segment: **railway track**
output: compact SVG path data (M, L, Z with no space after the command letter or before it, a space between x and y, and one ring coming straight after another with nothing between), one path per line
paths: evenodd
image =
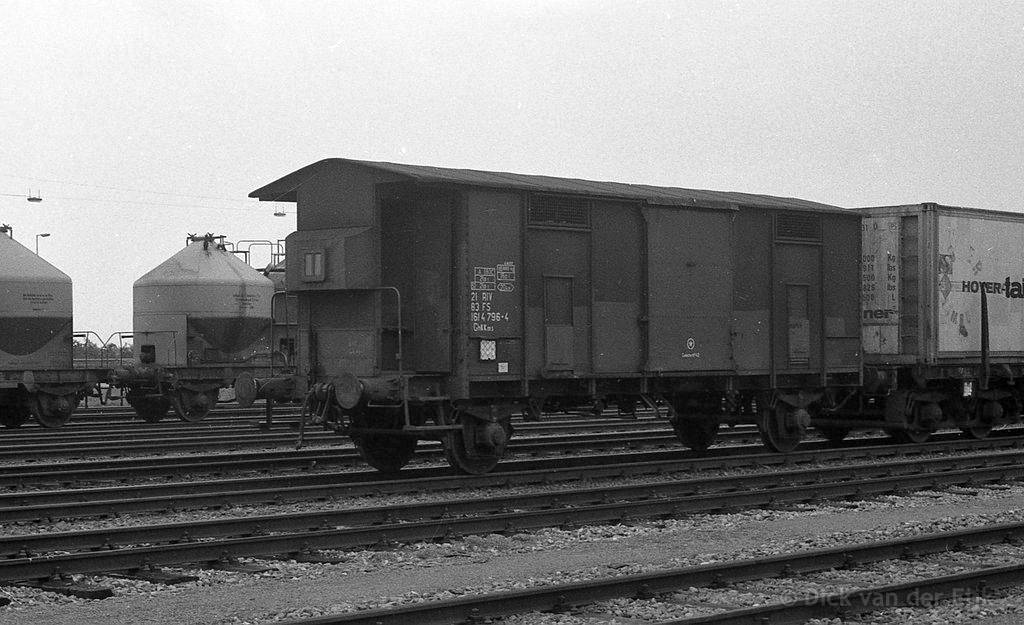
M216 453L212 450L200 455L112 458L73 461L64 456L54 467L48 467L34 455L31 462L5 464L0 472L0 487L12 491L28 485L71 485L89 482L116 482L121 483L195 475L213 476L246 472L275 475L285 472L313 472L328 467L360 466L362 462L354 448L334 437L327 443L330 447L314 446L297 449L292 448ZM654 441L654 446L669 448L664 451L635 452L605 456L611 462L670 460L690 462L695 467L714 465L716 458L743 455L758 455L760 464L797 463L844 457L911 455L925 451L964 451L1010 448L1024 444L1024 437L1009 429L982 441L964 439L956 434L940 434L924 446L891 445L886 438L868 437L846 441L843 446L835 449L821 441L808 441L798 452L784 456L763 454L759 446L742 446L738 444L757 433L736 432L735 446L713 448L707 455L686 450L645 433L641 439L620 443L621 433L580 439L562 438L513 439L512 457L498 465L501 471L516 471L530 466L550 468L568 467L594 461L585 454L602 442L615 447L633 447ZM413 467L405 468L397 477L404 479L449 474L447 469ZM437 443L422 442L416 456L421 461L440 461L441 448ZM528 456L538 457L551 456L550 460L516 460ZM380 473L361 471L371 479L380 479ZM568 451L583 455L579 460L563 455Z
M708 458L681 450L672 433L650 428L636 433L640 442L665 435L672 450L502 462L503 472L482 476L455 476L447 468L415 467L402 471L402 480L381 481L376 472L315 472L321 466L359 462L352 448L272 450L205 457L126 458L62 463L59 470L40 469L39 462L5 466L0 483L10 489L76 481L262 471L256 478L53 491L22 491L0 495L0 518L23 523L33 519L70 521L83 517L153 511L335 499L378 494L539 484L609 477L639 476L748 467L789 466L863 458L871 463L852 471L850 466L781 471L740 477L676 480L649 485L558 492L429 504L226 519L70 532L56 532L0 538L0 579L34 580L77 573L108 573L115 571L148 579L162 579L159 567L195 563L203 567L229 566L236 557L284 557L332 561L319 550L352 548L481 533L509 533L554 526L580 525L825 500L838 497L858 498L916 489L1010 481L1023 477L1024 438L1005 431L981 442L941 433L937 441L920 445L874 445L879 439L850 440L837 450L812 441L796 454L750 454L751 447L717 447ZM600 448L605 436L619 439L608 448L623 448L624 431L572 436L555 435L513 439L525 444L516 454L562 454L574 438L583 447ZM964 458L905 461L900 459L928 453L973 452L1004 449L986 459ZM440 452L421 442L421 457L428 460ZM736 440L757 439L756 431L739 429ZM276 475L284 466L304 471L295 475ZM628 428L634 421L614 420L612 428ZM575 432L580 424L559 423Z
M238 427L213 427L198 425L182 428L129 429L102 433L83 430L71 434L47 429L37 433L0 437L0 465L22 462L36 464L59 459L64 467L65 461L165 454L195 455L246 450L261 450L268 464L285 457L280 450L294 447L298 439L298 433L287 424L280 424L269 430L260 430L243 423ZM534 456L579 453L584 450L603 450L664 448L683 450L676 436L664 421L652 419L641 421L611 419L598 422L579 421L517 424L517 434L508 445L509 455ZM320 461L333 464L350 464L361 463L347 438L319 428L307 428L303 440L306 447L337 447L341 453L333 460L321 454ZM726 453L729 446L760 442L760 436L754 427L742 427L720 431L717 445L709 453ZM420 441L416 458L435 461L441 453L440 444L434 441ZM864 433L859 437L844 441L843 446L870 444L889 439ZM961 433L936 433L931 439L944 441L963 437ZM1017 435L1022 432L1017 428L993 432L996 437ZM824 444L812 438L802 444L801 449L815 449ZM6 479L0 475L0 485Z
M35 460L170 453L184 453L248 448L283 447L295 446L298 438L296 422L276 422L272 428L264 429L257 423L241 420L229 425L191 424L173 427L157 424L146 427L84 428L55 431L40 429L33 431L0 432L0 461ZM524 441L545 437L550 442L567 441L571 445L573 440L583 443L589 439L604 447L619 435L625 444L679 445L666 421L651 419L638 420L602 419L595 421L558 421L517 424L518 437L512 440L512 448L524 446ZM349 439L317 427L308 427L303 437L305 445L351 446ZM758 435L753 428L742 428L730 432L723 438L735 440L755 439ZM437 444L426 441L420 445L429 449Z
M508 533L541 528L681 516L695 513L822 501L842 497L861 498L957 485L1000 483L1024 478L1024 451L1018 450L993 455L961 458L953 462L948 458L851 465L713 478L702 477L647 484L553 491L484 498L446 499L439 502L214 520L60 533L45 533L0 537L0 580L39 579L60 574L144 569L151 566L197 562L204 563L245 556L285 555L293 558L319 549L345 549L397 542L413 542L470 534ZM0 510L3 518L30 518L32 508L30 504ZM185 496L174 501L180 508L197 503ZM111 508L123 512L133 506L117 500ZM312 494L307 489L301 497L308 500ZM213 494L213 501L225 497Z
M114 457L149 454L195 454L204 452L246 449L295 447L297 439L295 432L234 434L219 436L194 435L139 438L125 441L107 440L77 443L57 442L38 444L8 443L0 452L0 461L62 459L97 457ZM508 447L511 454L565 453L588 449L609 449L671 447L682 448L672 432L656 431L615 431L577 434L555 434L513 438ZM349 454L355 457L355 452L347 439L330 432L318 431L304 436L304 446L336 447L349 450ZM440 442L422 441L418 446L422 456L438 456L441 452ZM740 434L735 440L742 441L751 436Z
M62 432L81 429L110 427L133 428L143 428L162 427L173 428L193 425L170 414L158 423L150 423L140 420L132 408L125 406L110 405L112 406L79 408L64 426L56 430L43 427L33 420L27 422L17 427L0 430L6 434L24 432ZM199 424L223 425L238 422L250 422L265 419L266 413L262 405L249 408L241 408L233 404L227 404L213 409ZM274 409L274 421L282 418L293 418L299 414L299 406L286 405Z
M201 422L189 423L170 416L157 423L149 423L139 420L132 409L79 410L66 425L58 429L45 428L32 421L16 428L5 428L0 430L4 436L10 436L54 433L69 434L86 431L119 431L128 433L146 430L260 426L267 421L264 408L240 408L234 405L214 409ZM632 423L639 427L646 423L659 423L663 427L668 423L663 412L661 417L648 410L643 410L631 415L624 415L608 410L599 415L578 413L547 413L540 422L525 421L518 417L513 417L513 424L517 427L533 427L548 428L562 426L572 429L583 427L599 427L621 423ZM272 424L297 423L300 415L300 407L293 405L275 408Z
M393 625L485 622L489 618L539 611L564 612L617 597L650 599L686 593L696 588L718 588L732 584L771 578L799 580L800 576L836 569L850 571L873 563L950 552L960 552L1001 543L1024 541L1024 524L1014 523L794 553L787 555L681 568L574 583L536 587L518 591L478 595L449 600L437 600L385 609L376 609L285 622L290 625ZM809 619L843 617L921 602L923 596L929 601L985 595L996 589L1024 583L1024 563L1009 566L983 567L961 573L920 578L895 584L869 585L847 592L805 594L754 607L706 605L705 609L713 614L660 622L664 625L779 623L800 623Z
M155 477L166 478L193 473L212 474L234 471L306 470L318 466L356 466L363 463L348 439L318 428L307 428L304 438L305 450L289 450L297 441L297 421L278 420L272 428L260 429L261 423L252 419L252 411L234 409L222 411L228 415L218 423L216 419L196 424L167 423L157 424L84 424L58 431L39 428L0 432L0 465L4 465L0 486L14 486L35 480L45 483L72 484L90 480L117 480L122 482ZM605 450L672 449L692 456L683 449L665 420L644 416L630 420L611 415L581 419L571 415L542 422L516 422L517 436L509 443L509 455L539 457ZM721 430L711 455L737 453L728 447L761 441L756 428L743 426ZM416 461L436 462L442 454L439 442L420 441ZM843 443L844 447L873 444L884 440L866 433ZM818 449L824 444L811 438L800 449ZM176 458L121 460L127 457L169 455ZM60 460L59 466L52 470L37 468L44 462ZM932 440L958 438L960 434L938 433ZM995 436L1013 436L1017 430L1001 430ZM312 451L328 446L337 452Z
M515 485L550 484L590 479L630 477L776 466L781 467L860 459L879 461L884 458L906 458L918 455L1020 449L1024 444L1024 437L998 437L982 441L960 440L910 445L859 446L850 448L809 450L786 455L758 453L750 454L750 448L733 448L735 453L704 457L679 451L588 455L565 458L517 461L505 463L501 472L475 476L454 474L446 467L427 467L402 471L401 479L387 479L374 471L305 473L192 481L47 490L17 490L0 494L0 518L11 521L53 518L75 518L178 508L257 504L385 494L403 494L442 490L499 487ZM961 460L944 457L939 460L948 467L956 467Z
M138 427L122 427L106 426L101 428L83 427L78 429L56 430L41 429L10 431L0 430L0 439L6 444L44 444L56 442L83 444L110 441L129 441L157 438L195 438L236 435L241 436L273 433L290 434L294 439L299 428L298 420L277 420L268 429L263 423L249 420L237 420L218 424L150 424ZM592 422L575 421L515 423L517 435L533 436L542 434L559 435L602 432L617 430L671 432L669 424L663 420L646 419L642 420L604 420ZM757 432L750 426L722 432L727 437L735 433L757 436ZM320 427L309 426L306 430L306 436L322 431Z

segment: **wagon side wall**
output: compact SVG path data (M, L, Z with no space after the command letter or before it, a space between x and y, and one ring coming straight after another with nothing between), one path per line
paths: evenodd
M732 332L737 376L755 376L761 386L824 385L833 383L832 374L858 374L861 363L858 306L860 224L858 215L834 211L804 211L745 207L735 215L736 234ZM843 384L855 382L848 375Z
M861 220L856 214L824 214L822 258L823 276L824 338L824 351L826 368L830 372L859 372L862 365L860 302L860 276Z

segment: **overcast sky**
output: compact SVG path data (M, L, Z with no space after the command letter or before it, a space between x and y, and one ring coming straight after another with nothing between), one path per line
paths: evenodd
M186 234L212 232L237 240L278 240L294 230L294 206L248 201L248 192L318 159L340 157L792 196L846 207L928 201L1017 211L1024 207L1024 3L1018 2L533 2L146 2L0 1L0 221L13 225L16 240L32 249L40 232L40 254L75 280L75 328L104 334L131 329L131 283L182 247ZM27 203L28 194L39 194L44 202Z

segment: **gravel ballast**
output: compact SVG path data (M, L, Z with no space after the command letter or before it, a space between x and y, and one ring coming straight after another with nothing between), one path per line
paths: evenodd
M1024 519L1024 486L991 489L957 490L816 507L804 506L785 511L759 510L727 515L698 515L685 519L502 536L472 537L452 543L424 543L399 547L393 550L334 553L346 561L339 564L305 564L281 561L260 561L272 570L259 574L204 570L187 570L201 579L175 587L111 578L89 578L116 591L112 599L87 601L21 588L0 588L0 594L12 597L12 605L0 608L0 622L62 625L152 623L217 624L268 623L286 619L467 594L583 580L598 576L629 574L661 567L690 565L785 552ZM963 618L1000 618L1024 603L1018 593L1007 593L1006 601L970 611L971 605L957 612ZM524 615L508 620L512 623L572 622L570 615ZM905 622L908 615L894 610L892 616L882 612L862 622ZM676 604L685 609L686 599ZM607 609L618 610L612 601Z

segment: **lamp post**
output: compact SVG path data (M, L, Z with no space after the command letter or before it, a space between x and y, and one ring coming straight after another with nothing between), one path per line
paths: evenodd
M42 238L49 237L51 233L41 233L35 235L35 252L38 256L39 252L39 239Z

